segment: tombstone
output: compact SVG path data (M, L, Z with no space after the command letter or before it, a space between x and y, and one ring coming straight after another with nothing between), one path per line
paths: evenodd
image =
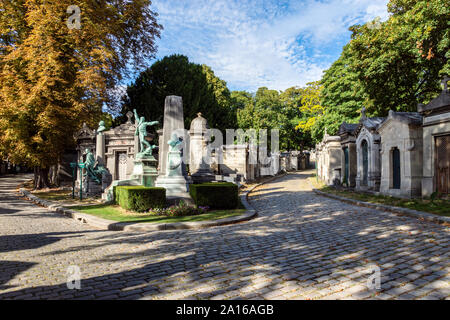
M183 106L182 97L176 96L167 96L165 100L164 115L164 121L162 135L160 130L159 133L159 166L158 175L166 175L166 170L168 151L168 142L171 138L174 131L179 130L184 130L184 123Z
M448 87L449 78L445 77L442 82L442 90L441 94L426 105L418 104L418 111L423 117L423 165L422 194L423 197L430 197L435 191L444 196L450 194L450 93Z
M366 190L379 191L380 186L381 174L380 147L380 136L377 130L380 125L384 122L386 118L379 117L367 118L365 114L365 108L363 108L362 114L358 126L354 132L356 137L357 163L357 175L355 181L357 190Z
M190 157L189 168L192 180L196 183L210 182L214 180L214 176L210 166L210 159L208 159L207 148L207 143L205 135L209 127L206 119L202 117L201 113L198 113L196 118L191 122L190 133Z
M354 188L356 184L357 166L356 141L355 135L354 133L358 126L358 124L350 124L343 122L339 128L338 134L341 139L341 146L342 150L341 159L341 184L348 187Z
M193 182L187 175L185 159L185 153L188 152L186 146L190 145L184 139L190 137L184 137L184 122L182 98L177 96L168 96L165 101L164 120L163 133L159 141L163 143L159 149L160 152L159 157L160 161L158 178L155 183L156 187L162 187L166 189L166 196L186 199L190 199L189 192L189 184Z
M423 141L422 134L422 116L416 112L395 112L391 110L385 122L380 125L378 129L381 139L381 174L380 193L393 196L409 198L420 196L421 192L423 150L422 145Z

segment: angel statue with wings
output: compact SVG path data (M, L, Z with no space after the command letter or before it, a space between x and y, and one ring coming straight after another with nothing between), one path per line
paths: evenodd
M139 117L135 109L133 109L136 121L136 128L135 135L140 137L139 138L140 146L140 150L139 155L142 156L151 156L152 154L152 150L157 147L154 145L150 145L150 143L144 138L148 135L147 132L147 126L153 126L159 124L159 122L157 121L145 122L145 117Z

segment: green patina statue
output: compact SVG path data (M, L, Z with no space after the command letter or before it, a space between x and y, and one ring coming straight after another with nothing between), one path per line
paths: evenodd
M99 122L99 126L96 132L98 133L96 134L102 134L102 132L106 130L105 123L103 120Z
M102 181L102 174L107 172L107 171L104 167L97 164L94 156L90 149L85 149L86 155L86 160L84 164L85 166L86 172L84 176L88 175L88 176L99 185Z
M182 139L179 137L174 133L175 134L172 134L171 138L168 142L169 147L168 160L168 165L167 169L168 169L167 175L170 176L178 176L182 174L182 170L181 166L182 162L182 154L179 146L182 144Z
M150 145L150 143L144 138L148 135L147 132L147 126L151 126L159 124L159 122L157 121L145 122L145 117L141 117L139 118L137 113L135 109L134 108L134 113L137 124L136 123L136 128L135 135L140 137L139 138L140 146L140 151L138 154L139 157L146 156L151 156L152 154L152 150L157 147L155 146L157 145Z

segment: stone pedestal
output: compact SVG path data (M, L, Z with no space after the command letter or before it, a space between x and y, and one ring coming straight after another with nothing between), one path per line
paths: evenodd
M157 177L155 184L156 187L162 187L166 189L166 196L180 196L189 192L189 184L193 182L191 180L183 171L183 163L181 160L181 151L168 151L168 159L166 169L166 175Z
M85 176L83 180L83 193L87 196L94 196L101 195L102 191L102 185L100 184L98 184L94 181L88 176Z
M131 180L136 180L142 185L146 187L155 187L155 181L158 175L156 167L157 161L153 156L145 156L138 158L134 161L134 167L133 172L131 176Z
M105 135L102 134L104 133L98 133L96 137L96 160L98 161L98 165L100 165L104 166L105 164Z
M201 116L201 113L198 113L198 116L191 122L190 133L190 160L189 167L192 179L195 183L199 183L210 182L214 180L214 176L211 169L210 164L210 159L207 158L207 144L205 139L205 135L209 127L206 119Z

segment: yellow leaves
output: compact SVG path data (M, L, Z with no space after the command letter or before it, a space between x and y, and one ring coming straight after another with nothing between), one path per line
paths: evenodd
M318 116L314 116L312 117L311 117L306 120L301 120L299 123L295 128L297 130L306 131L311 131L312 128L315 124L318 118Z

